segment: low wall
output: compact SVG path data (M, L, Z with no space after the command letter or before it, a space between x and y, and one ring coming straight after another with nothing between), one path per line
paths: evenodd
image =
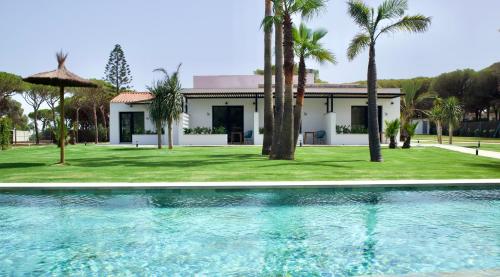
M132 144L147 145L157 145L158 141L157 136L157 134L145 134L141 135L135 134L136 135L132 135ZM162 135L162 145L165 145L166 143L165 135Z
M331 144L334 145L368 145L368 134L335 134L332 139Z
M228 140L227 134L189 134L187 135L185 134L181 136L181 141L180 141L182 145L227 145L227 138Z

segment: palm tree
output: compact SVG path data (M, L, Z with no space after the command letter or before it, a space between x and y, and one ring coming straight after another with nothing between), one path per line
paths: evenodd
M389 147L390 149L394 149L397 147L396 140L397 139L395 139L399 131L400 127L400 120L396 118L395 120L389 121L385 121L386 129L385 128L385 133L386 137L390 139Z
M407 135L406 135L404 143L402 147L402 148L407 149L411 147L411 139L415 134L416 128L418 124L419 123L413 123L409 122L403 127Z
M165 80L156 80L152 86L147 88L154 98L151 101L149 105L149 116L151 120L156 127L157 137L157 146L160 150L162 147L161 137L162 133L161 131L163 128L167 118L165 105L166 91Z
M324 48L320 41L328 32L323 29L312 30L302 23L301 23L298 29L294 26L292 30L294 41L294 53L299 57L298 76L298 82L296 98L296 103L294 113L294 146L296 146L298 139L305 94L306 72L306 65L305 60L310 57L320 63L329 62L335 64L336 60L334 54L327 49Z
M369 47L369 57L367 78L368 90L368 126L369 136L370 158L372 162L382 162L382 158L380 146L379 133L377 103L377 76L375 56L375 48L376 42L380 35L397 31L420 32L424 32L430 26L431 18L421 15L403 15L408 7L407 0L387 0L378 6L377 10L368 6L360 0L350 0L348 3L348 12L358 26L362 27L362 32L356 35L351 42L348 48L347 55L350 61L353 59L365 49ZM381 26L381 22L385 20L392 20L388 25Z
M449 130L448 128L449 136L449 144L452 144L453 130L454 127L458 126L460 121L462 118L463 114L463 110L457 97L450 97L446 99L445 99L442 105L443 115L444 122L448 124Z
M437 98L434 102L434 106L428 111L426 113L430 120L434 122L436 124L437 142L442 145L442 124L444 120L444 117L442 105L442 100L441 98Z
M271 151L272 142L273 136L273 120L274 122L273 110L272 77L272 25L268 25L265 29L264 36L264 134L262 151L262 155L269 155ZM272 0L265 0L265 16L268 17L272 16Z
M423 83L415 80L413 80L402 82L402 90L404 95L401 99L401 104L400 108L401 114L402 137L403 137L406 144L406 139L411 139L407 134L405 126L410 123L415 116L416 112L419 111L418 106L420 104L426 100L431 98L435 96L435 93L429 92L419 93Z
M179 64L176 70L170 75L165 69L161 68L154 70L157 71L164 72L165 78L163 81L164 91L163 98L164 112L165 118L167 122L168 138L168 149L173 149L172 127L173 123L178 121L183 110L183 96L181 92L182 88L180 81L179 74L180 68L182 64ZM160 140L162 138L159 136ZM157 132L160 133L160 130Z
M276 104L277 108L275 117L275 129L280 128L279 133L278 150L272 149L271 159L285 159L290 160L294 159L294 130L293 125L294 121L293 110L293 83L294 61L294 44L292 31L293 27L292 16L299 14L305 19L309 18L321 11L325 6L326 0L273 0L275 13L272 19L267 19L268 22L275 22L276 26L276 75L279 75L278 69L283 64L285 84L283 96L283 105L282 118L280 118L281 113L278 109L280 104L278 97L282 96L276 90ZM278 60L283 52L283 63ZM276 81L276 88L282 85ZM282 124L276 124L280 119ZM283 39L282 44L279 42Z
M270 159L276 159L282 151L281 150L281 140L284 102L283 81L284 76L283 73L283 26L282 22L283 6L283 0L272 0L273 4L274 15L267 15L262 22L265 30L270 30L274 24L275 36L275 89L274 96L275 96L273 128L272 135L272 141Z

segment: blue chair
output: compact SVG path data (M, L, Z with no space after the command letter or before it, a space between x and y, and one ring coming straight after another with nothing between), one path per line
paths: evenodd
M326 132L323 130L319 130L321 131L317 131L315 135L316 140L318 144L325 144L326 142Z
M244 134L244 144L253 144L253 130L250 130L246 132Z

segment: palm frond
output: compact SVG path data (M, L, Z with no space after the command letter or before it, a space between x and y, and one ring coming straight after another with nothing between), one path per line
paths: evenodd
M330 51L321 47L317 48L311 49L309 53L309 57L311 57L319 63L322 64L326 62L329 62L336 65L337 61L335 55Z
M347 51L347 55L349 60L352 60L367 47L370 45L370 38L367 34L363 33L359 33L354 37L349 46Z
M326 9L326 0L295 0L295 5L291 9L293 13L300 12L301 16L306 20L307 20L317 15Z
M427 30L431 23L431 17L427 17L423 15L417 14L419 15L405 16L400 20L392 24L382 28L379 33L376 37L384 33L394 32L399 31L407 31L416 33L419 32L423 32Z
M372 12L368 6L366 4L359 0L350 0L346 3L348 4L348 12L355 22L357 24L363 28L368 31L370 28L370 19L372 16Z
M261 23L261 25L260 27L265 31L272 31L273 27L276 22L280 22L281 18L277 16L265 16Z
M400 120L397 118L391 121L385 121L386 128L385 130L385 134L387 138L394 137L398 134L400 127Z
M377 18L374 24L378 24L381 20L388 19L398 18L404 15L404 13L408 8L408 4L407 0L387 0L382 3L382 4L378 6L377 13Z

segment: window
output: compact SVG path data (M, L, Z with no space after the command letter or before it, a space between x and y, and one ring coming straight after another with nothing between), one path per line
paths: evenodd
M368 111L367 106L352 106L351 109L351 128L368 128Z
M368 128L368 107L366 106L351 106L351 129L353 133L366 133ZM381 132L382 128L382 106L378 106L378 118L379 132Z

